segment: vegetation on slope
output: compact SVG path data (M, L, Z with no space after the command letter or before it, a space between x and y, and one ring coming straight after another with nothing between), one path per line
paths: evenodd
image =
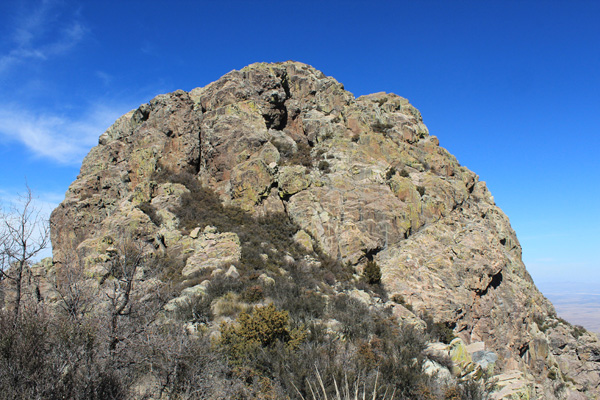
M299 228L283 215L255 218L239 209L222 205L214 193L200 186L193 175L183 173L160 178L185 185L189 190L175 211L184 232L205 224L238 234L242 247L241 262L235 266L240 276L212 274L177 282L169 279L182 271L186 256L169 250L161 256L124 237L116 244L106 272L99 282L87 279L83 268L76 265L63 266L54 283L55 304L34 300L22 305L22 313L0 312L0 397L15 399L124 399L128 398L183 399L257 399L316 398L315 387L322 394L334 399L343 381L361 385L361 390L378 398L415 399L471 399L480 397L477 387L464 384L441 386L424 374L426 336L410 325L399 323L387 309L364 302L348 293L359 288L374 298L385 297L377 265L370 260L361 278L350 266L298 246L292 238ZM205 281L205 290L170 312L163 307L185 287ZM144 206L144 211L155 214L151 208Z

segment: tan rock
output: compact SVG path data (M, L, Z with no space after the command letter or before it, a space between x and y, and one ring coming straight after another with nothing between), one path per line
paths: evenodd
M262 160L258 159L242 163L233 168L231 175L232 198L235 204L244 209L250 209L255 205L261 202L262 198L267 196L273 180L268 168Z
M200 233L200 228L198 227L196 228L195 228L191 231L189 236L193 239L197 239L199 237Z
M283 198L297 193L309 187L311 182L310 176L306 173L308 172L306 167L298 165L292 166L284 166L279 168L278 180L279 188L279 195Z
M240 276L240 275L237 269L234 265L231 265L225 273L225 276L235 279L239 278Z
M234 233L226 232L228 233L202 233L196 240L194 253L188 259L185 266L182 271L182 275L187 278L204 270L212 270L224 264L229 264L238 262L241 256L241 248L238 236Z
M504 399L509 400L529 400L531 395L530 385L524 375L519 371L513 371L509 371L503 374L497 375L494 377L495 385L499 390L491 395L493 400L500 400Z
M474 342L466 346L466 349L469 354L472 354L479 351L484 351L485 349L485 343L483 342Z
M303 230L299 230L294 236L294 240L303 248L308 252L312 252L313 251L312 238Z

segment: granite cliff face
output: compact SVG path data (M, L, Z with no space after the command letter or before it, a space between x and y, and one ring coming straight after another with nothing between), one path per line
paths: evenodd
M189 256L181 273L186 277L214 265L240 261L240 238L233 232L215 232L211 227L186 231L174 210L188 189L182 184L156 178L161 171L193 173L203 186L214 191L225 205L236 206L257 216L284 212L300 229L294 237L306 249L318 249L360 272L369 260L381 267L383 287L396 302L354 292L372 307L389 308L397 318L419 325L425 312L451 329L461 340L444 349L463 364L465 375L484 353L497 356L493 373L499 383L494 398L557 398L600 398L600 344L591 334L573 335L573 328L558 319L552 306L536 288L521 259L521 247L509 222L477 175L461 165L429 133L418 111L405 99L394 94L378 93L356 98L338 82L305 64L288 62L278 64L254 64L229 74L203 88L161 95L118 119L99 139L99 144L85 157L80 174L51 218L55 265L81 260L92 277L110 257L113 232L129 229L136 240L152 243L155 251L178 248ZM562 391L554 390L558 383L565 383Z

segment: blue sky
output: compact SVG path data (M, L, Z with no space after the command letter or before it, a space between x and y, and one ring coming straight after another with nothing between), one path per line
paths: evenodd
M259 61L273 62L291 59L308 63L339 80L356 96L380 91L393 92L409 99L422 113L431 133L462 163L486 181L499 206L507 213L523 247L525 263L541 289L565 282L575 282L597 292L600 282L600 159L598 155L600 124L600 3L596 1L356 1L324 2L310 1L126 1L78 2L66 0L5 0L0 3L0 169L0 196L6 205L28 183L47 210L58 204L78 172L82 158L97 141L99 135L118 117L161 93L207 85L231 70Z

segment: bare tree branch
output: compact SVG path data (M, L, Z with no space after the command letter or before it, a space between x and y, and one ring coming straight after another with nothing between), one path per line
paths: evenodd
M31 189L27 185L25 194L20 197L19 205L12 207L11 212L0 214L1 219L0 226L0 276L11 281L15 288L14 307L14 318L18 318L21 306L23 285L25 277L30 275L29 267L42 250L46 248L49 242L49 225L47 220L41 216L40 209L35 206Z

